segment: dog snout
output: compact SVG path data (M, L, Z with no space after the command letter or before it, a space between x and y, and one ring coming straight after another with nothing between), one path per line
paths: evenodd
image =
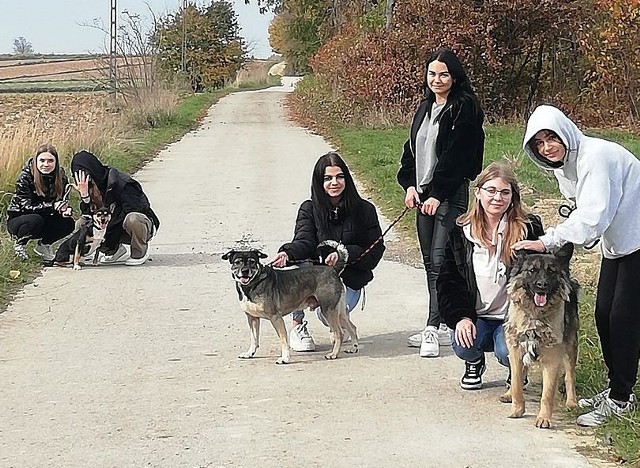
M546 290L548 286L548 282L544 279L543 280L542 278L535 281L535 286L541 290Z

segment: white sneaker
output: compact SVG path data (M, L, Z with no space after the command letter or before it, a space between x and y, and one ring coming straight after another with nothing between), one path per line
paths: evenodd
M135 258L131 257L126 260L125 263L126 266L136 266L141 265L145 263L149 257L149 250L147 247L147 251L143 257L139 258Z
M414 347L418 348L421 346L422 340L422 332L418 332L409 336L407 339L407 343L409 347Z
M451 346L451 330L445 324L441 324L437 331L438 338L438 342L440 346ZM407 343L409 347L421 347L422 342L423 332L419 332L409 336L407 339Z
M307 329L307 322L305 321L295 326L290 330L289 337L289 344L291 349L295 351L300 352L315 351L315 344L313 339L309 333Z
M419 353L420 357L439 357L439 346L437 329L435 327L429 326L422 333L422 340Z
M581 426L594 427L598 426L604 423L612 417L616 416L620 416L626 413L630 413L634 409L634 405L629 401L625 402L621 407L608 396L604 396L595 407L592 411L582 415L577 418L577 424Z
M451 346L452 343L451 338L451 330L445 323L441 323L437 331L438 335L438 341L440 346Z
M43 244L39 240L33 249L36 254L42 257L44 261L51 261L55 259L55 254L52 249L52 245Z
M610 389L608 388L597 394L592 397L588 398L579 399L577 403L579 408L588 408L597 406L603 399L609 396ZM629 401L632 405L636 403L636 398L635 394L631 393L629 397Z
M113 254L109 256L101 256L100 263L111 264L121 262L125 262L129 257L128 250L124 244L120 244L117 251Z

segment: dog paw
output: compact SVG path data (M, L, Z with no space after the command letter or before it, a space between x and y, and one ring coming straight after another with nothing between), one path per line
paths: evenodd
M249 352L245 352L238 355L238 358L243 359L249 359L253 357L254 355L254 353Z
M575 398L571 399L567 399L565 405L568 409L572 409L577 407L578 406L577 402Z
M509 416L509 418L520 418L524 415L525 411L524 408L517 408L516 410L515 408Z
M507 392L499 396L499 401L503 403L512 403L512 398L510 392Z
M542 429L548 429L551 427L550 420L547 418L542 417L538 416L535 421L535 427Z
M350 348L345 350L344 352L349 354L353 354L358 353L359 349L357 344L355 344Z
M74 265L73 268L73 270L81 270L82 268L82 266L80 265Z
M277 365L288 364L289 362L289 360L282 357L280 357L276 362Z
M328 354L323 357L328 360L333 360L337 358L337 356L332 354Z

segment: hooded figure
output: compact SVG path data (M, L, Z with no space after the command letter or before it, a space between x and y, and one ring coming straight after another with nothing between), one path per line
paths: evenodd
M575 209L563 223L551 228L536 241L520 241L513 244L513 249L554 250L569 242L579 245L586 245L600 238L603 256L600 268L595 309L595 320L605 363L608 371L609 387L593 397L580 400L577 404L582 407L592 407L592 411L577 417L577 424L584 426L599 426L615 415L623 415L633 410L636 401L632 391L636 382L640 349L640 206L640 161L630 152L616 143L584 135L571 120L557 108L544 105L537 108L529 118L523 143L524 150L534 162L544 170L552 171L564 196L575 203Z
M540 239L547 249L556 249L568 242L583 246L601 238L602 253L607 258L618 258L640 250L640 212L637 207L640 203L640 162L633 154L617 143L584 135L568 117L554 106L542 105L535 109L528 121L522 147L534 163L543 169L552 172L558 181L560 190L564 197L576 204L576 208L564 222L555 227L550 227ZM536 146L536 135L543 130L550 130L558 136L566 151L561 161L553 162L542 156Z
M88 151L84 150L75 154L71 161L71 169L81 194L82 200L80 207L83 213L90 213L90 205L107 206L114 204L114 210L100 249L108 258L102 261L106 263L121 261L127 252L123 245L131 245L130 258L124 262L128 265L138 265L144 263L148 257L148 242L153 236L159 227L160 223L139 183L129 175L101 163L97 157ZM89 182L84 187L80 181L79 177L81 173L89 176Z

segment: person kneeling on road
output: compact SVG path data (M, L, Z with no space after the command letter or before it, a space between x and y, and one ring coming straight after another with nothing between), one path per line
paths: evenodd
M522 206L519 187L513 172L506 164L492 163L479 174L474 188L475 199L470 210L458 218L456 224L450 233L441 270L437 280L438 306L446 323L453 331L452 347L456 355L465 361L465 372L460 381L460 386L466 390L480 389L482 385L482 375L486 368L484 352L493 351L501 365L509 367L508 350L505 340L503 326L509 303L507 292L507 284L513 253L511 246L514 242L525 239L536 239L544 233L541 221L537 216L527 214ZM510 374L505 383L510 386Z
M116 204L100 250L105 256L100 263L112 263L124 261L125 265L131 266L142 265L149 257L149 242L159 227L160 223L139 183L129 175L111 167L103 165L96 156L84 149L73 155L71 167L77 189L82 199L80 207L83 214L89 214L92 203L99 207ZM124 245L130 245L129 253Z

